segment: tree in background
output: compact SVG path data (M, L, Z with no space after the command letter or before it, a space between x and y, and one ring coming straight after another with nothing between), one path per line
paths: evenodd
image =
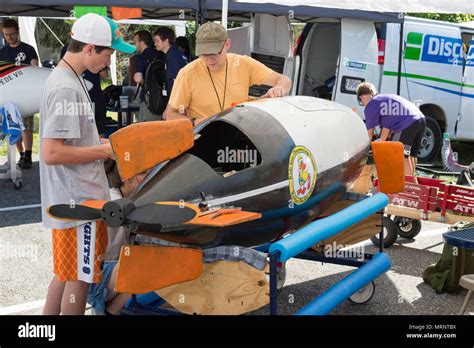
M60 53L62 46L58 39L64 44L69 43L71 28L74 22L73 20L53 19L45 19L37 18L35 35L38 45L39 54L42 60L51 59L58 63ZM53 31L57 38L52 34L48 27Z

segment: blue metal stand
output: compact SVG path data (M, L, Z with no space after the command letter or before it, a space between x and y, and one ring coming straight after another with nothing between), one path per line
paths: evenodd
M353 257L330 257L316 252L309 247L335 235L375 213L380 213L382 223L380 235L381 241L383 241L383 209L388 203L388 197L384 194L377 194L371 197L356 203L328 217L313 222L283 239L254 248L262 252L268 253L270 265L270 315L278 315L277 287L278 279L278 266L291 258L296 258L313 261L351 266L359 268L353 272L327 290L295 313L295 315L323 315L328 313L360 289L366 286L391 268L391 261L383 251L383 242L380 243L380 252L375 255L364 254L362 259ZM168 309L160 308L165 302L154 293L142 295L133 295L122 314L137 314L176 315L181 313Z
M323 293L294 314L296 315L321 315L326 314L359 290L387 271L391 266L390 260L383 250L383 243L381 243L380 252L375 255L365 254L363 260L352 258L327 257L314 251L309 247L337 234L356 223L375 213L380 213L382 217L381 238L383 242L383 209L388 203L388 197L384 194L377 194L326 218L314 222L289 236L274 243L269 246L270 268L270 314L275 316L278 312L277 303L277 266L279 262L284 262L291 258L297 258L314 261L359 267L358 269Z

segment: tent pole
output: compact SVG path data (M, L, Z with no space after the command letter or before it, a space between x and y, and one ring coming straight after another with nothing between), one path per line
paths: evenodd
M56 39L61 45L62 46L64 46L64 44L54 32L44 20L44 19L40 17L39 20L40 18L40 20L46 27Z
M225 28L227 29L228 15L228 0L222 0L222 18L221 25Z
M198 29L201 24L203 24L204 20L205 2L205 0L199 0L199 8L196 13L196 30Z
M2 46L2 48L5 44L4 40L3 31L0 31L0 43ZM3 22L4 18L0 18L0 26L4 27L3 26Z
M402 58L403 47L404 29L404 15L405 14L401 13L402 17L402 21L400 24L400 30L399 49L398 65L397 84L397 95L400 95L401 85L401 68L403 56Z

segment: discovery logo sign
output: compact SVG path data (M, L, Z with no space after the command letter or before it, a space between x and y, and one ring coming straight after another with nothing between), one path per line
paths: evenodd
M408 32L405 51L405 59L415 60L445 64L458 65L463 65L462 46L462 39L414 32Z

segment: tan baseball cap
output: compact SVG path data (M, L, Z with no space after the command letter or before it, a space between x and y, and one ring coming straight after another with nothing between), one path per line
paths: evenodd
M212 22L207 22L201 26L198 30L196 34L196 48L195 52L197 56L205 54L217 54L223 49L224 43L227 39L227 34L226 30L222 25Z

